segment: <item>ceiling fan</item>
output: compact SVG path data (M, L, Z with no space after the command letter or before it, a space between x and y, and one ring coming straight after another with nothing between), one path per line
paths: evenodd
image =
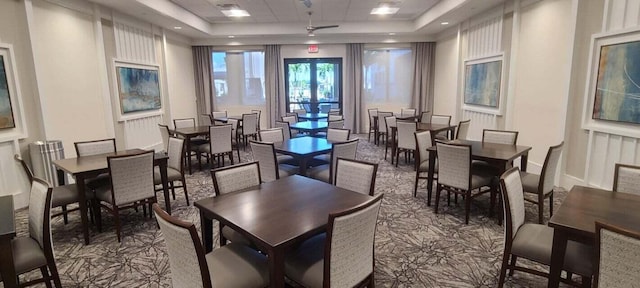
M306 29L309 36L314 36L314 33L315 31L320 29L335 28L339 27L339 25L335 25L317 26L313 26L311 22L312 11L308 11L307 13L309 16L309 23Z

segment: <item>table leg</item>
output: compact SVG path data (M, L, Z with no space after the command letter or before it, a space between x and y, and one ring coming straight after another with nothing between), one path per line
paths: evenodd
M455 126L454 128L453 126L449 128L450 135L449 138L450 140L454 140L455 138Z
M527 168L528 160L528 152L527 152L521 156L521 171L526 172Z
M560 279L561 273L563 266L566 249L568 238L566 233L560 229L554 229L554 234L552 251L550 269L549 277L548 282L548 287L555 288L559 286Z
M170 196L168 186L167 165L167 160L162 160L159 164L158 163L160 172L162 185L163 187L163 191L165 203L165 209L167 213L171 215L171 211Z
M271 249L268 254L268 263L270 278L270 287L285 287L284 274L284 257L283 252L279 249Z
M379 134L378 121L378 117L373 117L374 133L374 138L375 136L374 143L375 145L379 145Z
M9 288L19 287L18 284L17 277L13 260L12 247L11 243L13 237L7 237L9 236L0 238L0 257L3 259L0 263L0 273L4 287Z
M76 180L76 184L77 190L79 194L78 196L79 202L79 206L81 218L81 223L84 237L85 245L91 244L90 243L89 230L88 211L86 195L85 188L85 180L84 175L80 174L75 176ZM94 211L94 213L100 213L100 211Z
M391 133L391 164L395 163L394 162L394 158L396 154L396 129L395 127L391 127L391 129L389 133Z
M212 219L208 219L201 211L200 215L201 225L201 230L203 245L206 253L213 251L213 236Z
M427 186L428 196L427 203L429 207L430 205L432 193L432 189L434 173L435 165L435 159L436 155L435 151L428 151L429 155L429 164L427 182Z
M192 175L192 171L191 154L191 137L185 137L185 140L187 149L186 153L187 155L186 160L187 158L187 164L188 170L190 175Z
M299 160L299 174L303 176L306 176L307 164L307 158L305 157L301 157Z

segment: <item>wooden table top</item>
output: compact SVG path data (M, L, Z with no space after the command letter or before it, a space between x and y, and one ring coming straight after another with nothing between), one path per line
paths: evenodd
M463 140L453 140L449 143L457 143L471 145L472 155L474 159L500 160L509 161L528 153L533 148L529 146L515 145L504 144L486 143L481 141ZM427 149L428 151L435 152L437 147L433 146Z
M6 195L4 196L0 196L0 238L5 238L10 239L16 236L15 226L15 219L14 210L13 195Z
M574 186L550 220L548 226L558 229L563 229L578 235L590 237L595 237L595 221L598 221L632 230L640 230L640 196L638 195L582 186Z
M372 197L344 189L313 179L298 175L294 175L271 182L261 184L257 189L221 195L196 201L194 205L205 213L210 213L227 225L239 231L244 231L251 235L263 245L274 247L288 244L296 240L312 235L325 229L329 213L346 209L368 201Z
M208 135L210 132L210 125L201 125L199 126L189 127L179 128L171 130L171 132L180 135L185 136L189 136Z
M242 116L232 115L233 116L221 117L214 118L214 120L227 123L229 119L233 119L235 120L242 121Z
M301 122L298 122L289 126L291 129L304 130L316 130L327 129L328 127L328 122L322 121L305 121Z
M328 118L328 114L326 113L306 113L302 114L299 114L298 117L300 119L319 119Z
M322 138L306 136L302 137L292 138L279 143L274 144L276 152L294 156L315 155L324 154L330 152L332 149L332 143L325 138Z
M68 158L56 160L53 161L54 165L60 169L70 174L74 175L80 173L92 171L104 170L108 169L107 157L109 156L133 154L145 151L141 149L131 149L129 150L124 150L113 153L109 153L89 156L85 156L74 158ZM154 153L154 160L164 160L168 159L168 155L165 153Z
M457 125L445 125L428 123L424 123L418 122L417 125L417 131L440 131L445 130L452 129L457 127ZM397 126L391 125L388 126L393 129L397 129Z

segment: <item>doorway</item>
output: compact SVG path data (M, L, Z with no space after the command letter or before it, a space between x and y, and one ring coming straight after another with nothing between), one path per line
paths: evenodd
M289 58L284 60L285 66L285 87L287 112L291 112L298 109L304 109L310 113L315 113L322 112L327 113L332 109L341 111L342 105L342 58Z

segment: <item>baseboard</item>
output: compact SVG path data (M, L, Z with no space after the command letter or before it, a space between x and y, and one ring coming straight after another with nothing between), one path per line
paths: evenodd
M584 180L577 177L566 174L563 174L560 180L560 187L564 188L568 191L574 186L576 185L585 186L586 184Z

